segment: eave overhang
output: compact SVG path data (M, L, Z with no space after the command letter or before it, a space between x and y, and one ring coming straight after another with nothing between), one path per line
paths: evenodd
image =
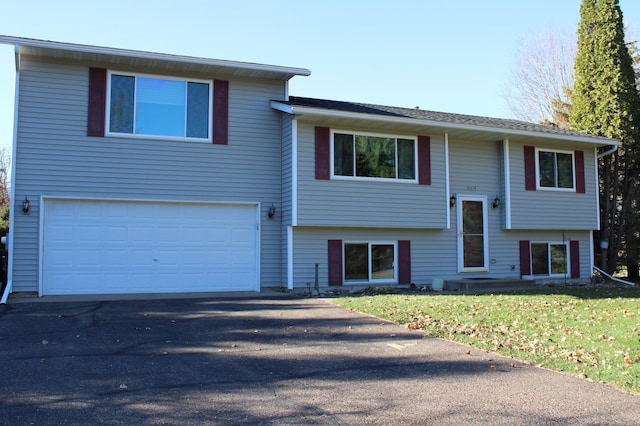
M325 124L334 127L347 126L361 126L374 129L383 128L389 131L420 132L444 134L457 138L481 141L494 141L508 139L512 141L551 143L557 144L570 143L591 144L594 148L608 146L621 146L618 140L584 134L559 134L536 131L460 123L396 116L380 115L296 105L281 101L271 101L272 108L295 116L298 120L312 121L318 124Z
M312 73L308 69L224 60L185 56L105 47L58 42L0 35L0 44L14 45L19 55L25 55L103 64L108 64L112 66L153 68L163 71L192 72L215 74L239 77L260 78L286 81L295 76L308 76Z

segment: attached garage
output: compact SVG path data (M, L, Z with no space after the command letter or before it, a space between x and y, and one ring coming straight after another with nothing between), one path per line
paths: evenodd
M258 206L254 204L228 204L128 201L44 198L41 241L42 250L40 293L44 295L152 293L243 291L259 291L259 253Z

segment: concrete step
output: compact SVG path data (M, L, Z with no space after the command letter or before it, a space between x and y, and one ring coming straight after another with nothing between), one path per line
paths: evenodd
M484 290L530 288L537 286L533 280L509 279L474 278L466 279L444 280L443 291Z

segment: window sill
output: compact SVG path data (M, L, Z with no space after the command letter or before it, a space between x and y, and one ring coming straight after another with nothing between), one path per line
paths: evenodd
M104 137L109 137L123 139L150 140L168 141L179 142L202 143L206 143L211 144L212 142L211 138L205 139L198 138L178 137L155 135L144 135L134 134L116 133L106 132Z

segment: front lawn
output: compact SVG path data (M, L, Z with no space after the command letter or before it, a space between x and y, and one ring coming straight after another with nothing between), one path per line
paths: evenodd
M415 294L405 295L382 295L336 298L331 302L343 307L387 319L414 329L424 330L426 334L463 343L529 363L611 385L640 395L640 288L603 287L571 288L554 287L498 294L452 295Z

